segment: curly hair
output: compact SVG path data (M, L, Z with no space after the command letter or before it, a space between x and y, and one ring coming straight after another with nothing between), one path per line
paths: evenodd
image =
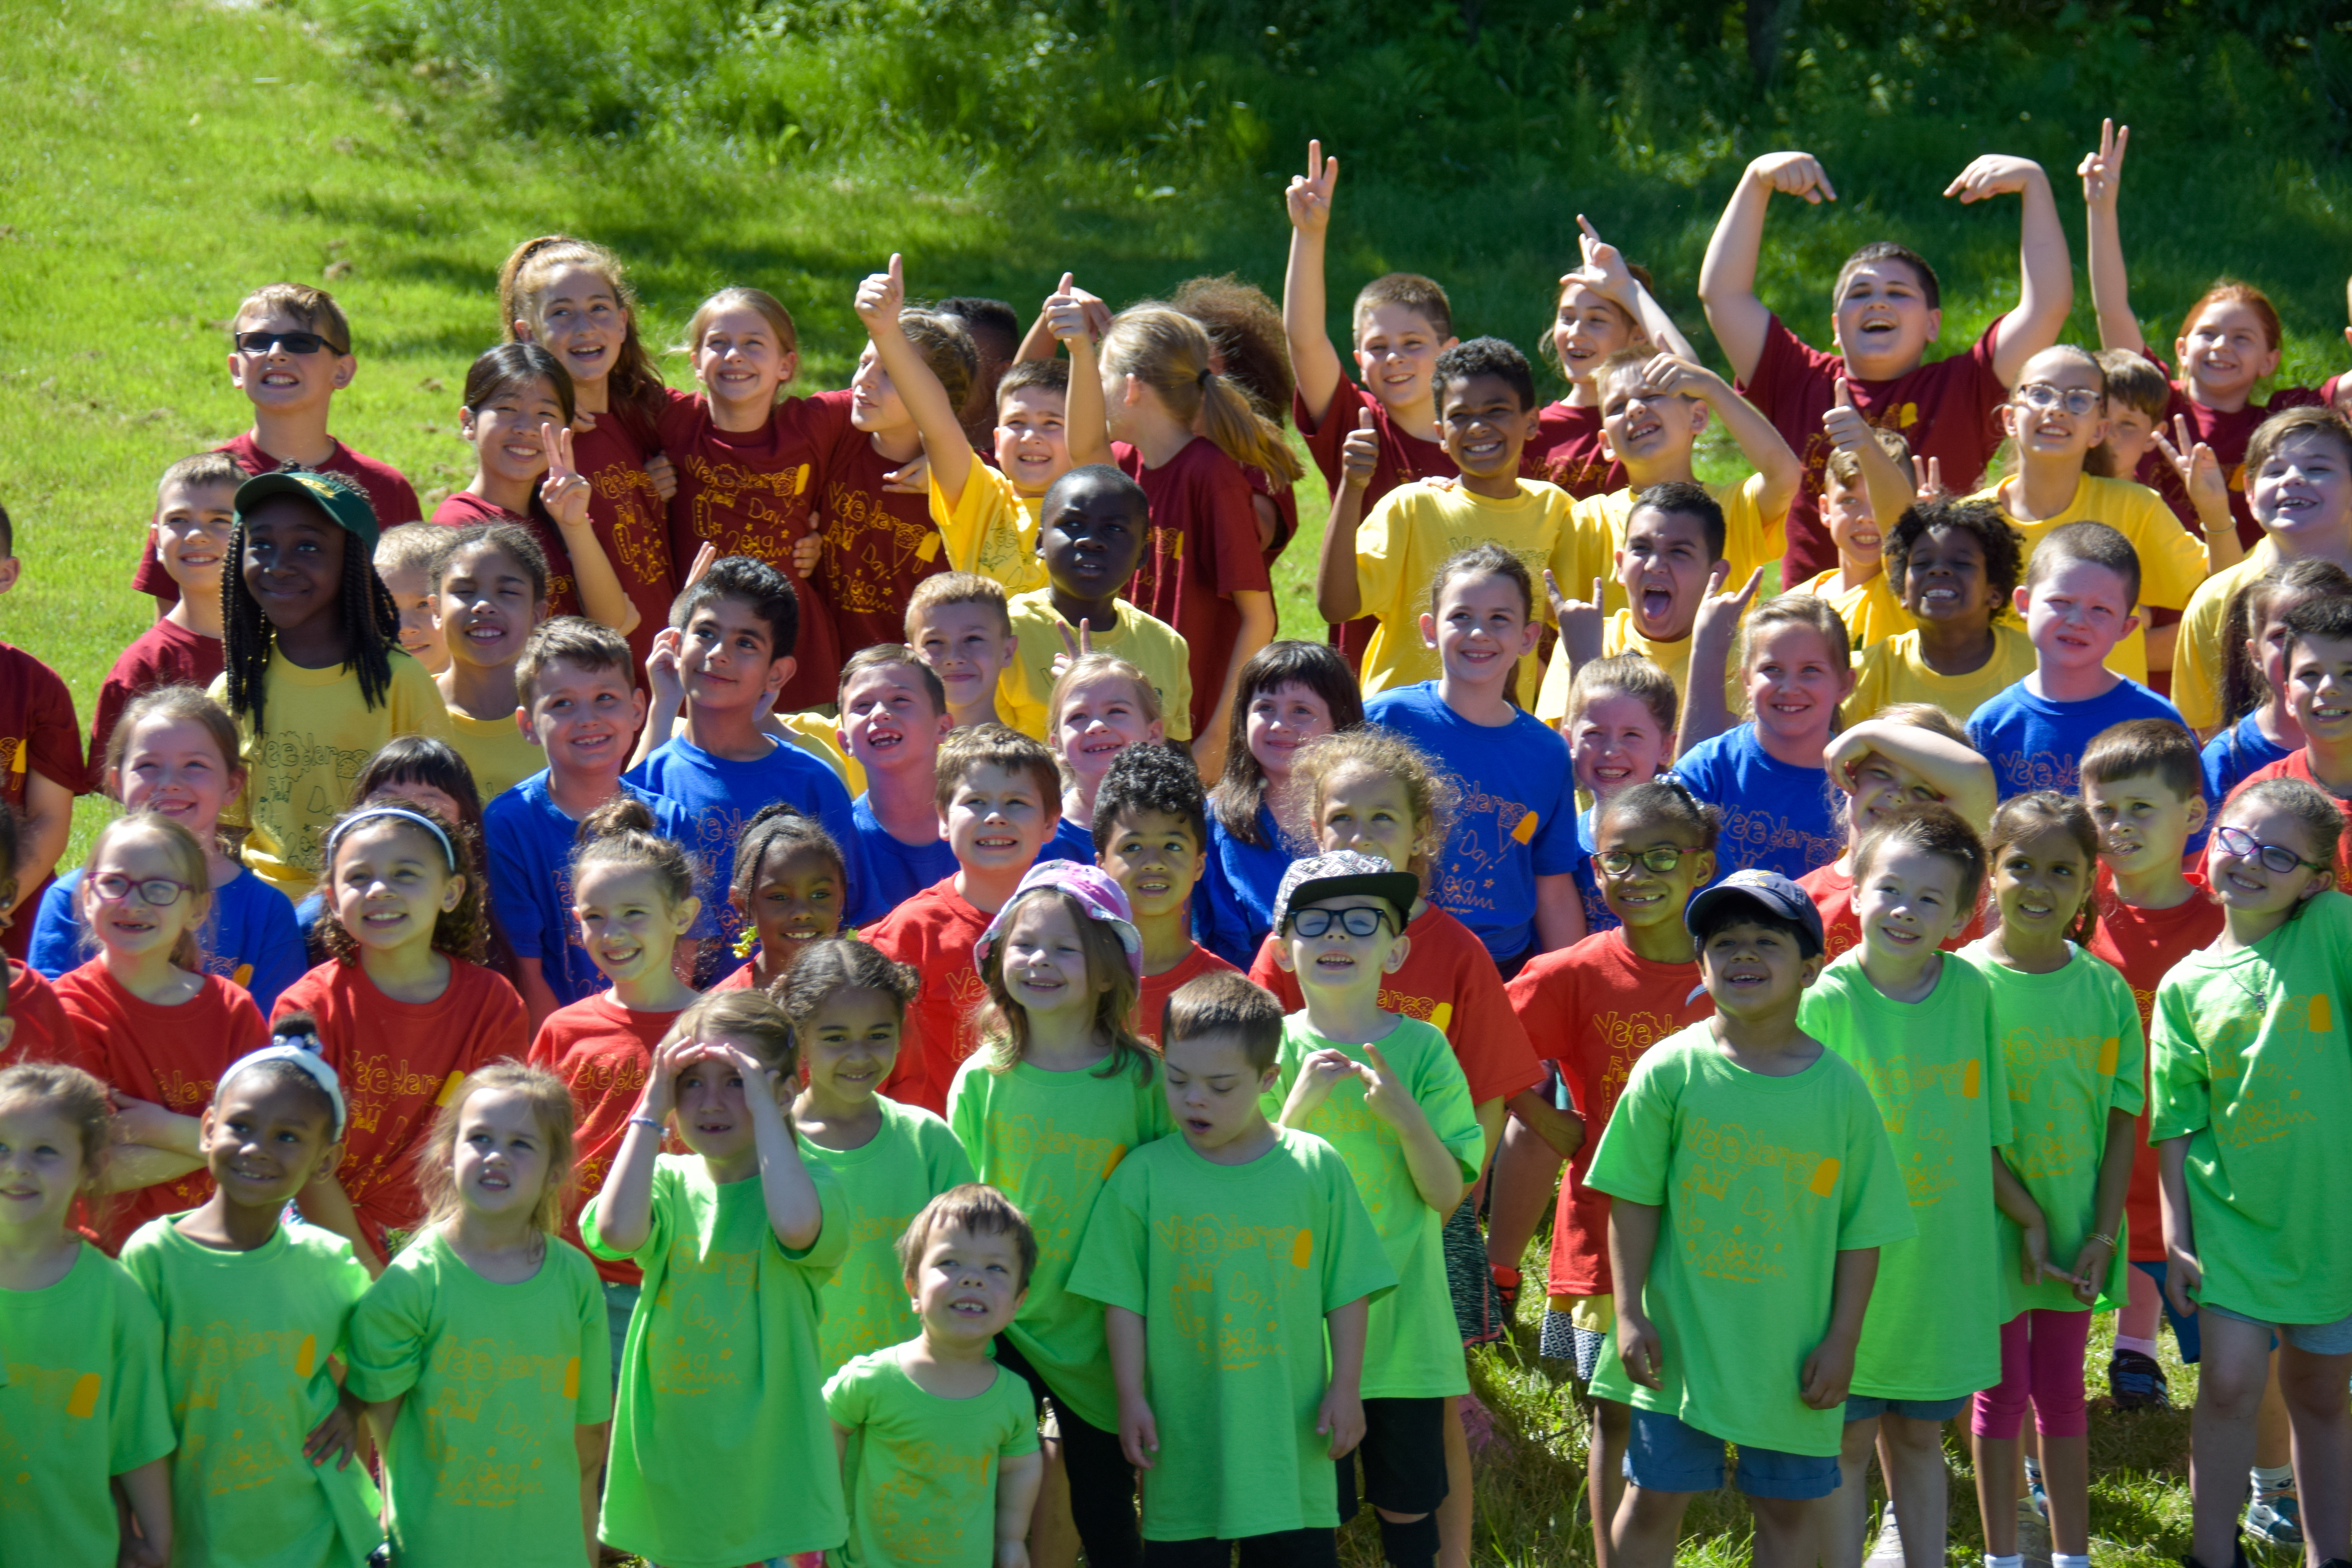
M443 844L416 824L392 816L380 818L389 829L415 837L428 847L427 862L445 868L444 875L462 878L463 890L456 907L438 913L431 941L432 949L450 957L480 963L487 945L484 880L473 870L482 861L478 833L469 823L450 823L435 806L403 800L398 808L425 818L445 833L457 858L454 866L445 855ZM335 852L324 858L319 887L323 901L317 931L328 953L336 960L348 964L359 961L362 946L341 920L334 898L334 862L364 826L344 835L345 826L383 808L362 802L340 814L320 838L322 849L331 842Z
M1987 584L1994 601L1993 619L2000 619L2020 581L2024 563L2024 545L2021 537L2008 524L1996 502L1987 500L1940 498L1914 503L1903 512L1885 544L1885 571L1889 584L1898 595L1904 591L1911 551L1929 531L1965 532L1977 538L1982 552Z
M1412 849L1406 869L1421 877L1425 891L1431 872L1445 844L1460 796L1459 785L1425 752L1392 731L1369 726L1316 739L1303 749L1293 771L1309 805L1307 834L1309 843L1318 843L1324 795L1334 781L1352 772L1367 772L1395 778L1403 787L1415 819Z

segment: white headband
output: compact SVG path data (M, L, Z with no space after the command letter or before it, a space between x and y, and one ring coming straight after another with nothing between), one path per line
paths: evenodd
M310 1047L297 1042L316 1038L309 1035L279 1034L273 1036L270 1045L236 1059L221 1076L215 1088L215 1099L226 1090L233 1079L245 1069L275 1061L289 1062L307 1074L327 1096L333 1108L333 1136L340 1140L345 1129L346 1108L336 1070Z
M414 810L394 805L371 805L351 813L331 829L325 844L325 858L331 866L336 845L351 829L368 820L383 817L394 817L406 820L425 827L440 844L453 873L458 869L458 860L448 835L430 818Z

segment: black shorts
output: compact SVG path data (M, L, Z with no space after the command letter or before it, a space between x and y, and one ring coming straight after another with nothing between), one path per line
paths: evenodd
M1181 1541L1146 1541L1143 1560L1145 1568L1232 1568L1235 1547L1239 1548L1239 1568L1338 1568L1335 1531L1328 1529L1306 1529L1244 1538L1235 1542L1207 1538Z
M1363 1400L1367 1433L1357 1451L1337 1461L1339 1516L1343 1523L1356 1515L1362 1501L1396 1514L1417 1515L1433 1512L1449 1492L1444 1436L1446 1401L1444 1396L1410 1398L1374 1398ZM1360 1500L1355 1473L1360 1458L1364 1474Z

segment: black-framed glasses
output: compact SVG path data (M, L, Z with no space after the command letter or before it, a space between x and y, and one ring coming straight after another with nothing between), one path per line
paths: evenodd
M249 331L236 333L233 342L239 352L250 354L267 354L275 347L282 347L289 355L308 355L324 351L340 356L348 353L349 350L319 334L302 331Z
M135 889L142 902L152 908L168 908L177 903L182 895L193 890L189 884L167 878L135 879L118 873L110 873L97 877L90 884L98 898L106 902L123 902Z
M2100 393L2087 388L2061 388L2045 383L2032 383L2018 386L2016 395L2021 403L2037 409L2047 410L2062 406L2071 415L2078 416L2089 415L2100 406L2104 400Z
M1653 874L1663 875L1673 873L1682 857L1704 853L1699 848L1676 847L1658 847L1642 852L1616 851L1599 854L1594 857L1603 871L1612 877L1627 875L1637 864Z
M2214 836L2228 853L2241 859L2254 858L2267 870L2283 876L2301 868L2321 870L2331 868L2327 863L2309 860L2287 846L2259 840L2244 829L2231 824L2216 828Z
M1341 910L1309 908L1293 911L1290 916L1290 926L1295 934L1314 938L1326 935L1336 922L1349 936L1369 939L1391 924L1389 910L1359 906Z

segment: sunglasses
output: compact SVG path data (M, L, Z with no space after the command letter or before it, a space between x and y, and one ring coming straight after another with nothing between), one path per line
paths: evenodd
M2225 825L2215 829L2214 837L2225 851L2239 859L2255 859L2266 869L2276 874L2290 874L2300 867L2322 871L2330 868L2326 863L2308 860L2287 846L2259 840L2244 829L2232 825Z
M323 336L310 331L252 331L235 333L233 339L235 346L241 353L257 355L269 353L275 346L281 348L288 353L299 356L326 352L341 356L350 353L347 347L338 345Z
M2016 396L2021 403L2036 409L2046 410L2063 406L2068 414L2079 416L2088 415L2099 407L2104 400L2100 393L2085 388L2063 389L2047 384L2026 384L2017 388Z
M134 879L118 873L109 873L97 878L89 884L100 900L111 903L123 901L135 890L142 902L152 908L168 908L177 903L182 895L193 890L187 883L165 878Z
M1640 852L1615 851L1600 854L1593 857L1605 873L1615 878L1628 874L1637 864L1654 874L1664 875L1673 872L1683 857L1706 852L1696 848L1675 847L1661 847Z
M1370 938L1391 925L1389 911L1378 909L1357 907L1342 910L1310 908L1292 912L1289 925L1295 934L1313 938L1325 936L1336 922L1349 937Z

